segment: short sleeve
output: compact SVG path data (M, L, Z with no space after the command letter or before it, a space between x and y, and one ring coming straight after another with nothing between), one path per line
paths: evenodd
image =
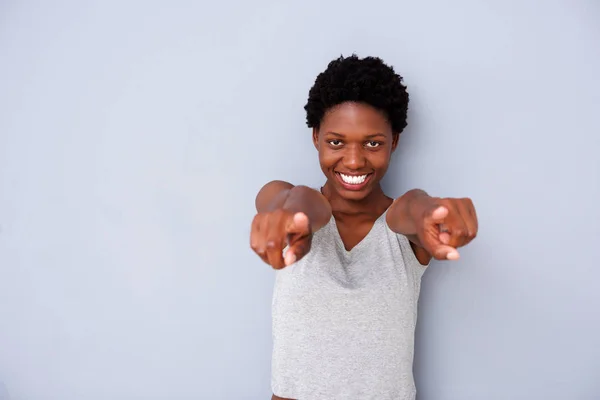
M401 234L396 234L400 247L402 255L403 261L408 271L414 274L415 278L420 280L426 269L429 264L425 265L421 264L414 253L410 242L408 238Z

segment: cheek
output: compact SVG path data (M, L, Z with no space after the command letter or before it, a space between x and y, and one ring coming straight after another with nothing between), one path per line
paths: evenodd
M390 161L390 154L387 152L379 152L371 155L373 156L369 158L370 163L374 167L372 168L385 170L388 168Z
M325 168L331 166L336 163L340 156L333 152L328 149L322 149L319 153L319 159L321 166Z

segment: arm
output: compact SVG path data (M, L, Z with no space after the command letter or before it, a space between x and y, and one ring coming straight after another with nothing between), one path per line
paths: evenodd
M418 261L423 265L428 265L432 257L431 255L421 244L417 234L417 227L414 209L410 207L414 204L414 200L420 197L428 197L427 193L419 189L415 189L406 193L394 201L386 216L386 221L389 227L393 232L401 234L407 237L411 243L411 246Z
M421 197L429 197L425 191L418 189L413 189L395 200L389 210L386 217L386 221L391 230L397 233L400 233L408 237L411 242L421 247L421 245L417 235L417 227L415 215L415 207L410 206L414 206L415 200Z
M331 207L328 201L320 192L305 186L295 186L287 182L281 181L273 181L266 184L258 193L255 201L256 207L258 213L272 212L278 210L283 210L292 213L304 213L308 218L312 232L317 231L329 222L332 214Z
M416 189L408 192L394 201L387 214L386 221L390 229L395 232L406 236L410 241L416 257L423 265L428 264L432 257L441 260L454 260L459 258L457 248L467 245L476 235L478 228L477 218L472 201L467 198L444 198L432 197L423 191Z

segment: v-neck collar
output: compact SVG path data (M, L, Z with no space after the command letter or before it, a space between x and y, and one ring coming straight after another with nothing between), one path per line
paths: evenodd
M331 229L333 230L332 234L334 237L335 244L338 251L346 257L352 257L355 253L360 252L361 249L367 245L374 231L381 223L382 219L384 220L386 215L389 208L389 206L374 222L372 226L366 236L353 247L349 250L346 249L342 239L334 215L331 216Z

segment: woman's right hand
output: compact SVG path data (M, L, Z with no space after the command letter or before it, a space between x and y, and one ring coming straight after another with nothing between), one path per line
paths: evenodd
M274 211L258 213L254 218L251 229L251 247L262 260L276 269L281 269L294 263L306 255L310 250L312 237L311 224L306 214L299 212L296 213L282 209L278 209ZM288 247L284 255L283 250L287 245Z

